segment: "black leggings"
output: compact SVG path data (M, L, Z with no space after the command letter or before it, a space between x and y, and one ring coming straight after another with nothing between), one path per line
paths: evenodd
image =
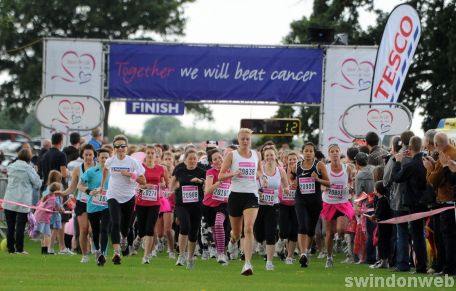
M200 228L201 223L202 213L201 205L198 203L190 203L176 206L175 211L176 216L179 220L179 234L184 235L188 235L188 240L191 242L196 242Z
M108 235L110 219L109 209L104 209L104 210L92 213L88 213L88 217L92 230L93 240L96 250L101 250L101 252L105 253L107 248L108 240ZM101 248L99 247L101 242Z
M287 239L290 241L297 242L297 235L298 227L296 213L294 206L289 206L281 204L279 206L280 211L279 214L279 237L282 239Z
M279 209L277 204L273 206L264 205L260 205L257 217L254 224L254 232L255 238L257 242L262 243L265 239L267 245L274 245L276 241L277 226L278 218L278 213Z
M138 232L139 237L141 238L145 236L154 236L154 228L157 221L159 215L160 205L154 206L144 206L136 205L136 213Z
M298 234L308 235L309 237L313 237L315 234L316 225L318 221L322 208L322 203L321 198L317 197L310 197L303 203L299 203L295 204L295 208L298 224Z
M114 199L108 199L108 205L109 211L111 218L111 238L112 244L120 244L120 234L126 238L128 234L132 218L132 215L135 203L135 197L132 197L130 200L124 203L120 203Z
M5 209L4 212L7 224L7 247L9 253L20 252L24 252L24 235L26 223L28 218L27 213L22 213Z

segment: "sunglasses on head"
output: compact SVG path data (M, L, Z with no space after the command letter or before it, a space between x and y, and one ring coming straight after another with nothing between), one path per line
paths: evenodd
M114 148L118 149L119 148L125 148L128 146L125 144L121 144L119 145L114 145L113 144Z

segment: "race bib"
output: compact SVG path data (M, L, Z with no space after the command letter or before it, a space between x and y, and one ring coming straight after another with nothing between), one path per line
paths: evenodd
M228 197L230 193L230 184L228 183L221 183L214 191L212 197L213 199L219 201L226 202L228 201Z
M106 195L107 191L105 190L103 190L103 192L98 194L92 198L92 204L99 206L106 206L108 205L107 201L107 197Z
M315 179L312 177L302 177L298 179L300 190L301 194L311 194L315 193Z
M170 197L172 192L170 192L168 188L165 188L161 190L162 197L168 198Z
M256 172L256 167L255 162L239 162L238 166L240 173L237 177L240 179L249 180L255 180Z
M338 201L343 201L346 197L348 193L346 187L342 184L332 184L330 187L328 194L328 198L333 201L337 202Z
M282 195L282 200L285 201L294 201L295 197L296 189L289 189L289 193L287 195L284 191Z
M275 204L276 193L274 189L264 188L263 187L263 191L262 195L260 192L260 196L259 203L261 205L267 205L271 206Z
M183 203L192 203L197 202L199 201L198 188L197 186L182 186L182 199Z
M142 189L142 200L149 201L157 201L158 197L159 187L158 185L152 185L151 188L146 189Z

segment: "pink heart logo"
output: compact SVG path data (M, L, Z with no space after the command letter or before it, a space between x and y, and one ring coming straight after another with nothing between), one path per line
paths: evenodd
M90 54L86 53L80 55L75 51L66 51L62 56L61 60L61 64L62 68L65 73L63 76L57 75L52 76L51 79L59 78L67 82L77 82L80 84L86 83L90 81L92 77L92 73L94 72L96 65L96 61L94 57Z
M69 100L65 99L59 102L59 108L58 106L59 113L63 119L63 122L68 123L75 124L80 123L85 110L84 105L80 102L72 102Z
M388 110L385 110L381 111L377 109L370 109L367 114L367 120L370 126L374 129L381 132L381 134L387 133L387 132L391 130L391 126L394 118L392 112Z
M369 61L365 61L359 62L353 58L348 58L342 63L341 68L341 72L343 83L333 82L330 87L339 86L345 89L350 90L355 90L362 91L370 89L372 77L374 69L373 63Z

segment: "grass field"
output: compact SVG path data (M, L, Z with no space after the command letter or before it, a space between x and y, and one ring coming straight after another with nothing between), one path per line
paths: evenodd
M0 252L0 290L154 290L293 290L314 290L323 291L356 289L361 290L366 290L366 288L349 288L345 286L345 276L364 276L368 277L372 274L385 277L393 274L387 270L370 270L367 265L345 265L340 263L343 255L339 254L335 258L335 267L326 271L324 267L324 260L312 259L309 268L304 269L299 267L298 263L287 265L277 259L274 263L276 271L268 272L264 269L264 260L256 255L253 262L255 272L253 276L245 277L240 275L242 261L231 261L229 266L224 267L217 264L215 260L205 261L197 260L193 270L187 270L183 267L175 267L175 260L170 260L164 252L152 260L150 265L140 265L141 255L123 258L121 265L113 265L110 261L103 267L97 267L93 255L89 264L83 264L79 262L81 256L63 256L59 255L49 256L44 256L40 254L39 242L26 241L26 248L30 255L11 255L6 252ZM417 288L381 288L381 290L413 290ZM396 277L400 276L405 277L414 276L407 273L395 273ZM439 290L435 287L428 290ZM445 290L455 290L454 287ZM367 288L372 291L377 288Z

